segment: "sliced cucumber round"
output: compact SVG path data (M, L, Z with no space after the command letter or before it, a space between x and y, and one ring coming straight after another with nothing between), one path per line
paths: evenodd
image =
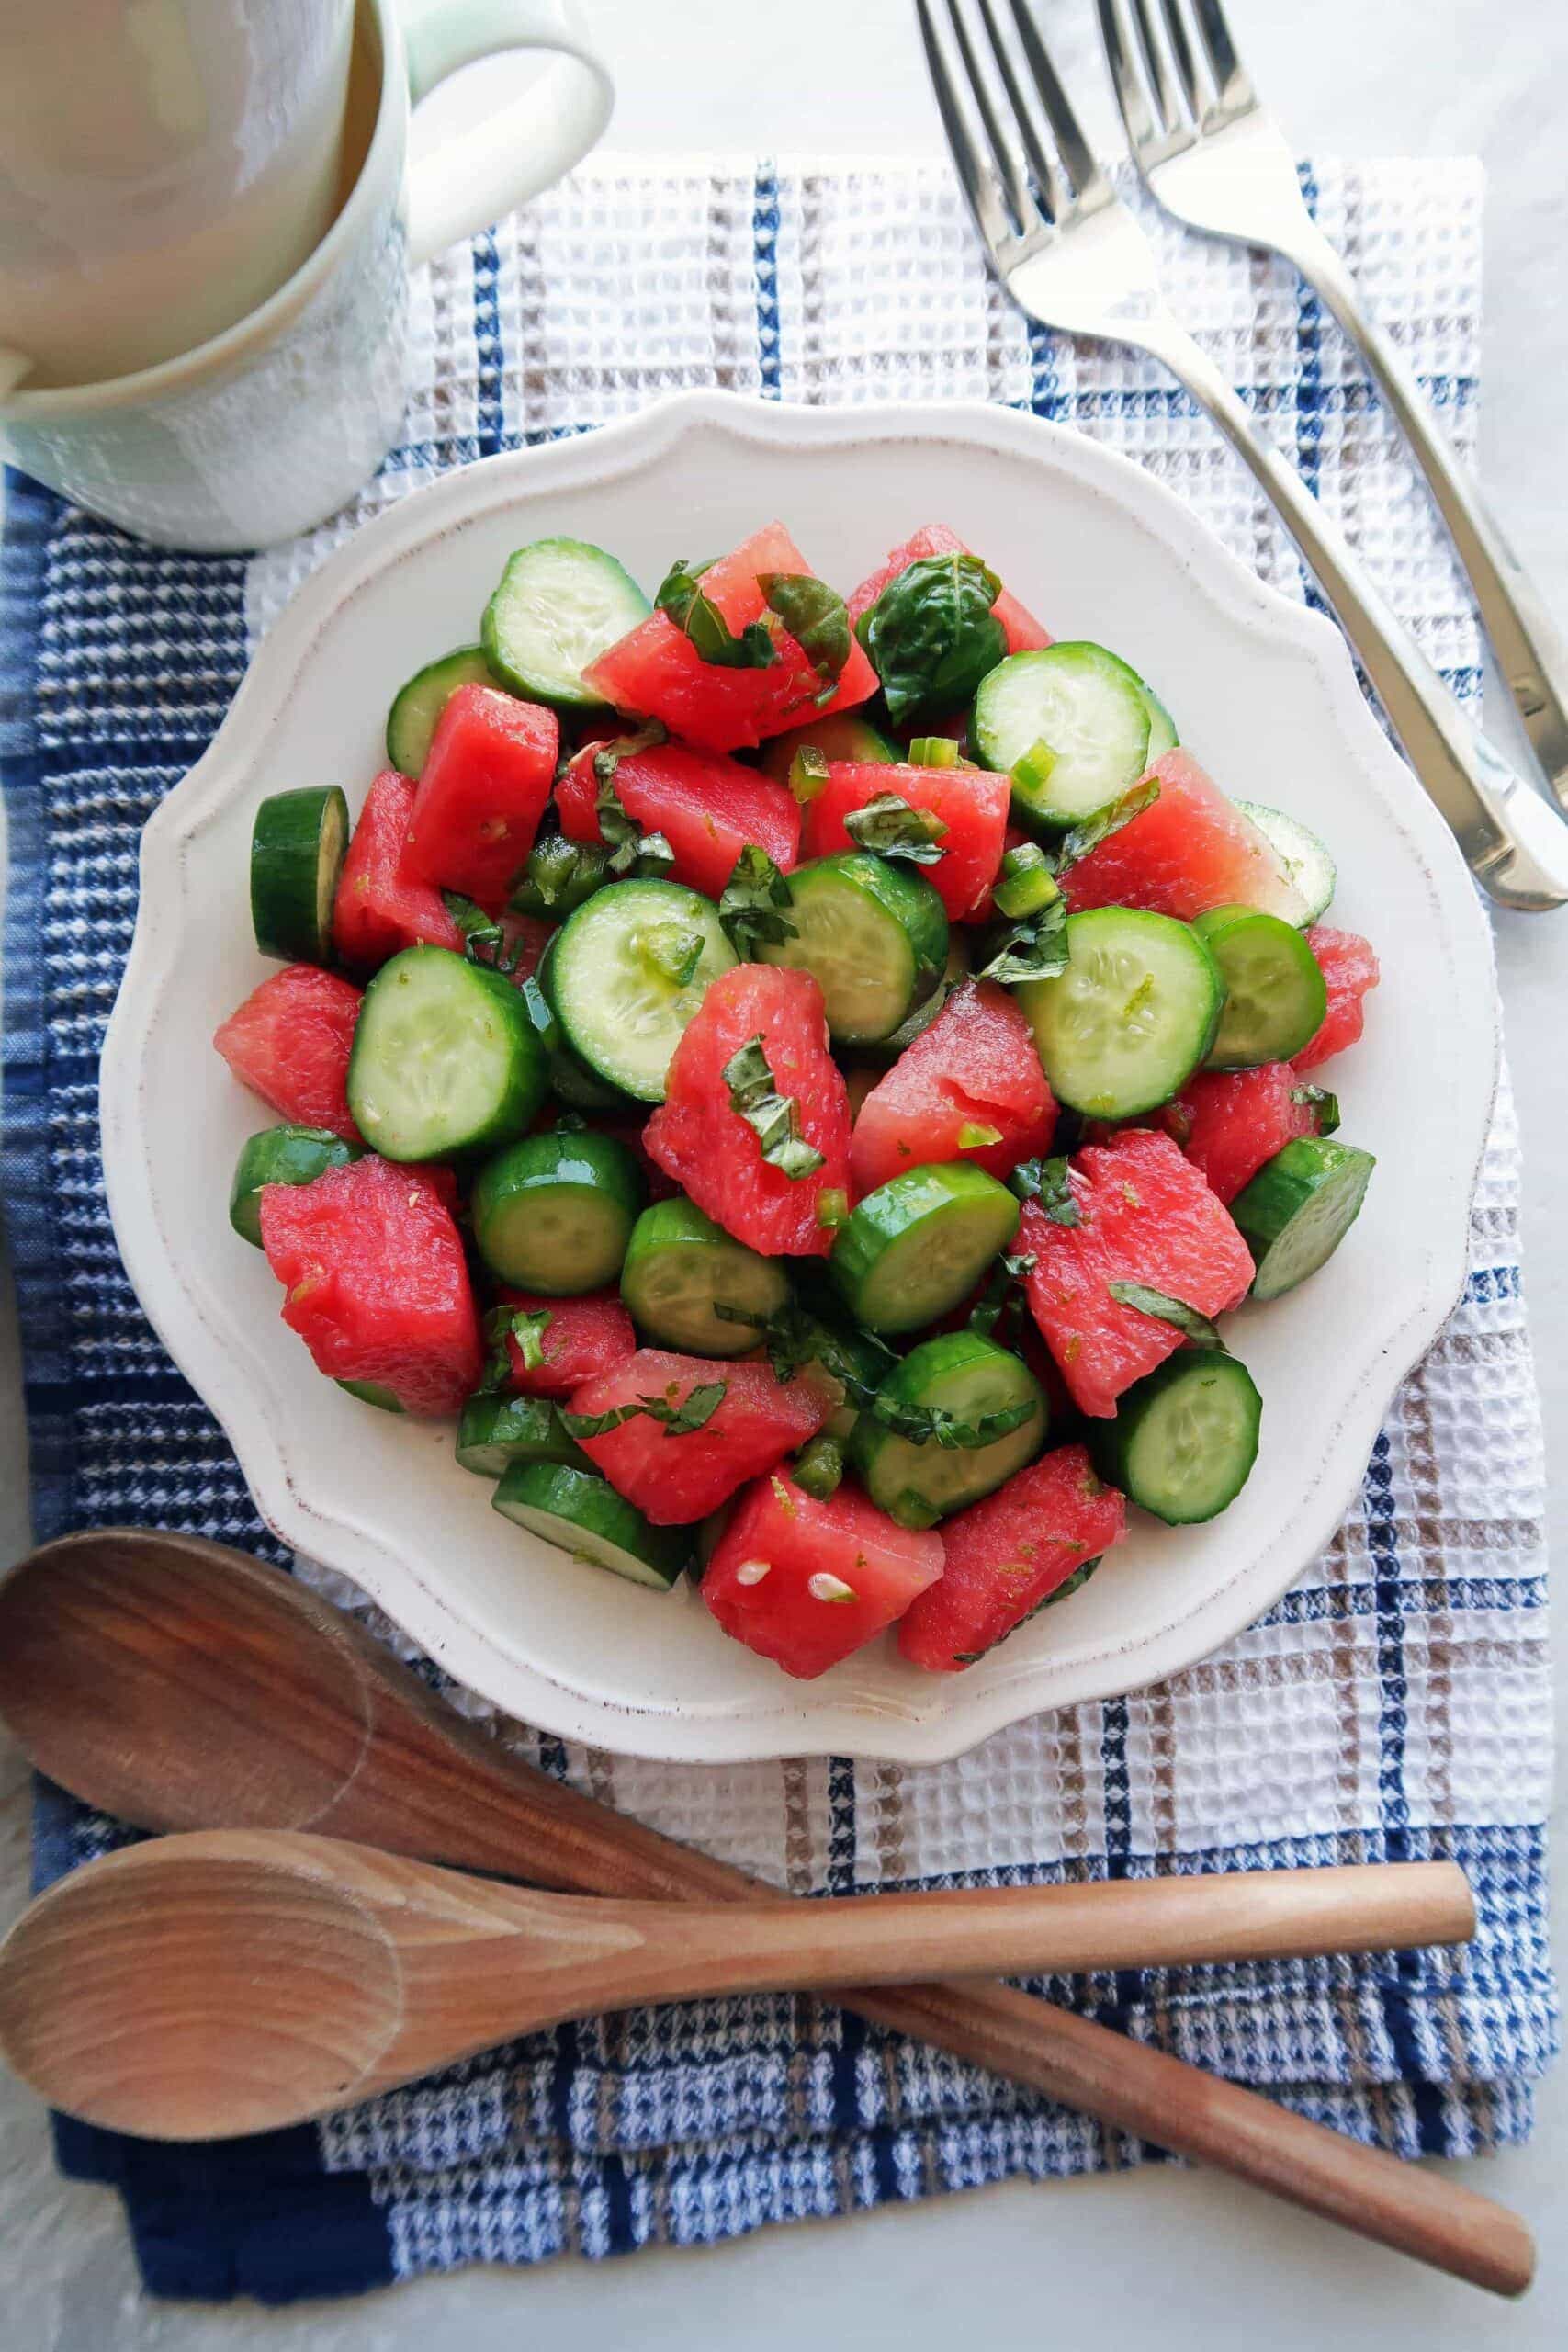
M1281 861L1288 879L1305 904L1303 927L1320 922L1332 901L1337 885L1337 867L1325 846L1314 832L1287 813L1262 804L1238 799L1235 804L1264 835Z
M231 1183L229 1209L231 1225L240 1236L258 1248L262 1247L259 1196L262 1188L271 1183L307 1184L329 1168L348 1164L363 1156L363 1148L329 1131L284 1123L252 1136L242 1148Z
M509 903L513 910L547 921L562 922L608 879L608 854L600 844L570 841L558 833L536 841L522 876L513 887Z
M543 1104L548 1084L545 1053L519 990L507 977L445 948L421 944L400 952L381 967L366 989L356 1023L347 1079L349 1106L367 1145L388 1159L413 1162L495 1147L523 1134Z
M759 760L763 771L780 783L789 784L792 762L802 748L815 749L825 760L876 763L894 763L901 757L894 744L859 714L852 711L830 714L769 739L763 746Z
M670 1059L711 981L738 960L712 902L684 887L655 878L610 883L592 896L565 922L553 944L542 984L570 1046L599 1078L644 1103L663 1101ZM671 953L671 944L684 936L697 950L687 978L679 977L684 964Z
M790 1290L783 1265L733 1238L682 1195L658 1203L644 1210L631 1234L621 1272L621 1295L639 1328L661 1346L707 1357L730 1357L748 1353L757 1343L758 1325L726 1319L716 1311L719 1304L764 1318L786 1304Z
M1258 1453L1262 1398L1248 1372L1236 1358L1218 1351L1182 1349L1122 1395L1114 1419L1092 1424L1089 1442L1100 1475L1144 1510L1172 1525L1209 1521L1232 1502L1247 1482Z
M598 1475L537 1461L522 1461L506 1469L492 1498L493 1507L513 1522L579 1559L652 1589L667 1590L680 1576L692 1544L688 1529L655 1527Z
M829 1035L838 1045L874 1042L889 1036L937 986L946 958L950 935L946 915L937 891L923 876L865 852L836 854L795 869L789 877L794 937L759 949L760 961L810 972L822 988Z
M1150 718L1149 740L1145 754L1145 772L1163 755L1179 745L1179 738L1173 718L1164 703L1145 681L1140 680L1140 685Z
M523 986L524 1000L546 1053L550 1092L570 1109L592 1114L629 1116L641 1114L643 1108L633 1098L599 1078L570 1048L544 987L543 975L556 944L553 937L547 945L539 965Z
M513 553L485 611L481 631L484 652L491 669L507 687L526 698L569 711L604 707L603 699L585 684L582 673L595 659L650 616L649 602L616 559L590 543L563 537L538 540Z
M458 1465L474 1474L498 1479L515 1463L543 1463L593 1474L591 1461L565 1430L558 1407L548 1399L480 1392L468 1399L460 1418L455 1452Z
M891 1428L873 1409L860 1414L850 1447L853 1465L870 1498L903 1526L924 1529L994 1490L1039 1453L1046 1432L1049 1408L1038 1381L1019 1358L978 1333L964 1331L938 1336L915 1348L883 1381L878 1394L892 1408L942 1409L963 1423L976 1424L987 1416L1029 1407L1028 1418L984 1445L944 1447L932 1437L921 1442Z
M1314 1035L1327 1014L1325 978L1302 932L1276 916L1244 906L1225 906L1199 915L1192 926L1218 964L1226 997L1205 1066L1215 1069L1242 1069L1291 1059Z
M1032 1025L1044 1070L1058 1102L1090 1117L1122 1120L1157 1107L1176 1095L1210 1050L1224 1005L1224 985L1214 958L1192 927L1162 915L1116 906L1074 913L1066 923L1068 967L1057 977L1020 984L1013 994Z
M506 1283L548 1295L573 1295L600 1288L616 1279L646 1194L641 1172L632 1153L615 1138L590 1132L551 1132L526 1136L485 1162L474 1182L469 1210L475 1238L487 1265Z
M859 1056L882 1069L891 1066L909 1045L933 1023L953 991L972 973L971 934L959 926L950 927L948 955L942 970L933 989L886 1038L858 1047Z
M479 684L493 687L499 683L480 646L463 647L423 667L402 686L390 706L385 734L389 763L405 776L417 780L422 774L439 719L452 694L464 684Z
M350 832L346 796L335 786L294 788L264 798L254 820L250 858L250 899L255 943L262 954L287 961L327 965L333 960L332 911Z
M1012 1193L984 1171L968 1164L931 1164L908 1170L871 1193L858 1204L838 1234L830 1263L833 1277L854 1318L871 1331L892 1333L916 1329L948 1312L969 1294L993 1258L1011 1241L1021 1211Z
M1316 1272L1333 1253L1359 1212L1375 1163L1372 1154L1317 1136L1292 1140L1266 1164L1230 1204L1231 1215L1251 1250L1256 1269L1251 1295L1261 1301L1281 1296Z
M1060 832L1115 798L1146 773L1151 713L1142 682L1130 667L1104 648L1089 641L1069 641L1010 656L987 674L976 693L969 735L983 767L998 773L1024 772L1013 776L1013 812L1020 823L1048 833Z

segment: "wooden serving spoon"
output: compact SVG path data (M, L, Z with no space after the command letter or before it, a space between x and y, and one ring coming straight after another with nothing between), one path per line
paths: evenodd
M246 1827L325 1831L398 1852L529 1879L557 1889L647 1900L730 1904L786 1897L537 1773L449 1712L355 1624L295 1581L226 1546L142 1530L105 1530L67 1537L33 1554L0 1589L0 1710L33 1762L90 1802L152 1828ZM876 2023L929 2042L1178 2154L1212 2164L1362 2234L1502 2294L1522 2293L1534 2273L1534 2243L1519 2217L1439 2173L1411 2166L1070 2012L995 1983L914 1984L834 1996ZM1440 1934L1430 1895L1395 1928L1386 1914L1366 1933L1356 1893L1370 1873L1352 1871L1120 1883L1122 1898L1167 1886L1208 1903L1207 1889L1240 1898L1239 1924L1263 1915L1252 1897L1282 1877L1330 1882L1337 1917L1311 1949L1360 1950ZM1143 1934L1122 1946L1127 1965L1150 1957ZM1448 1933L1470 1932L1467 1889L1463 1919L1450 1907ZM1057 1889L1100 1903L1111 1888Z

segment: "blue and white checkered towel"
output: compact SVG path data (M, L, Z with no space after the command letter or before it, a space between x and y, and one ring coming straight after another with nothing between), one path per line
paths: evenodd
M13 847L6 963L5 1194L23 1317L38 1533L126 1520L203 1532L276 1557L220 1433L164 1356L127 1287L104 1211L96 1107L96 1054L133 923L138 828L213 734L259 633L313 563L367 514L476 456L593 425L673 389L705 384L818 402L913 394L1010 401L1106 439L1166 476L1266 578L1300 594L1296 560L1240 467L1156 368L1031 330L987 282L945 173L899 166L697 164L677 170L602 161L502 230L445 257L414 289L415 383L407 442L352 511L302 542L245 561L153 553L14 481L0 623L0 726ZM1505 1093L1474 1210L1470 1287L1449 1329L1394 1404L1357 1504L1326 1553L1258 1627L1168 1685L1020 1724L953 1764L915 1770L813 1759L723 1770L642 1765L502 1727L550 1771L801 1892L1451 1854L1475 1883L1482 1928L1470 1951L1097 1977L1049 1988L1095 2015L1399 2152L1466 2152L1521 2138L1555 2031L1540 1876L1550 1758L1538 1412L1518 1283L1516 1136ZM310 2129L190 2152L62 2125L62 2164L121 2187L148 2286L165 2294L292 2299L460 2264L696 2241L1020 2174L1044 2179L1146 2157L1089 2122L831 2012L787 1998L708 2004L568 2028ZM1347 352L1290 274L1156 223L1177 305L1325 496L1454 684L1476 691L1476 644L1467 607L1414 478ZM1427 163L1309 172L1308 195L1464 446L1473 441L1480 186L1473 167ZM37 1860L47 1882L116 1837L114 1826L45 1791Z

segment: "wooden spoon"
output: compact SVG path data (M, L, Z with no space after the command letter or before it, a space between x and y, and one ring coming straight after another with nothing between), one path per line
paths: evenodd
M456 1717L343 1614L254 1558L198 1539L124 1529L69 1536L32 1555L0 1590L0 1709L33 1762L90 1802L153 1828L306 1828L579 1893L693 1903L789 1899L544 1777ZM935 1983L841 1996L842 2005L1172 2151L1220 2167L1362 2234L1502 2294L1522 2293L1534 2273L1534 2243L1519 2217L1439 2173L1410 2166L1055 2006L993 1983ZM1354 1893L1362 1872L1301 1873L1352 1883L1334 1948L1366 1949L1387 1930L1357 1939ZM1244 1877L1161 1883L1245 1890L1257 1883Z

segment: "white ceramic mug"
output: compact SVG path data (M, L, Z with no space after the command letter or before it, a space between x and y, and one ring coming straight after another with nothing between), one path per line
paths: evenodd
M130 375L62 387L22 385L0 397L0 439L19 466L80 504L154 543L207 551L242 550L290 537L329 515L369 477L398 436L405 407L408 270L460 237L473 233L553 182L589 149L608 121L614 87L572 0L357 0L355 76L370 87L367 148L349 195L302 265L254 310L201 345ZM408 166L409 109L459 67L508 49L557 51L549 69L486 123Z
M327 230L338 200L355 0L0 0L0 344L15 350L0 363L34 385L93 382L148 368L207 342L254 309L302 265Z

